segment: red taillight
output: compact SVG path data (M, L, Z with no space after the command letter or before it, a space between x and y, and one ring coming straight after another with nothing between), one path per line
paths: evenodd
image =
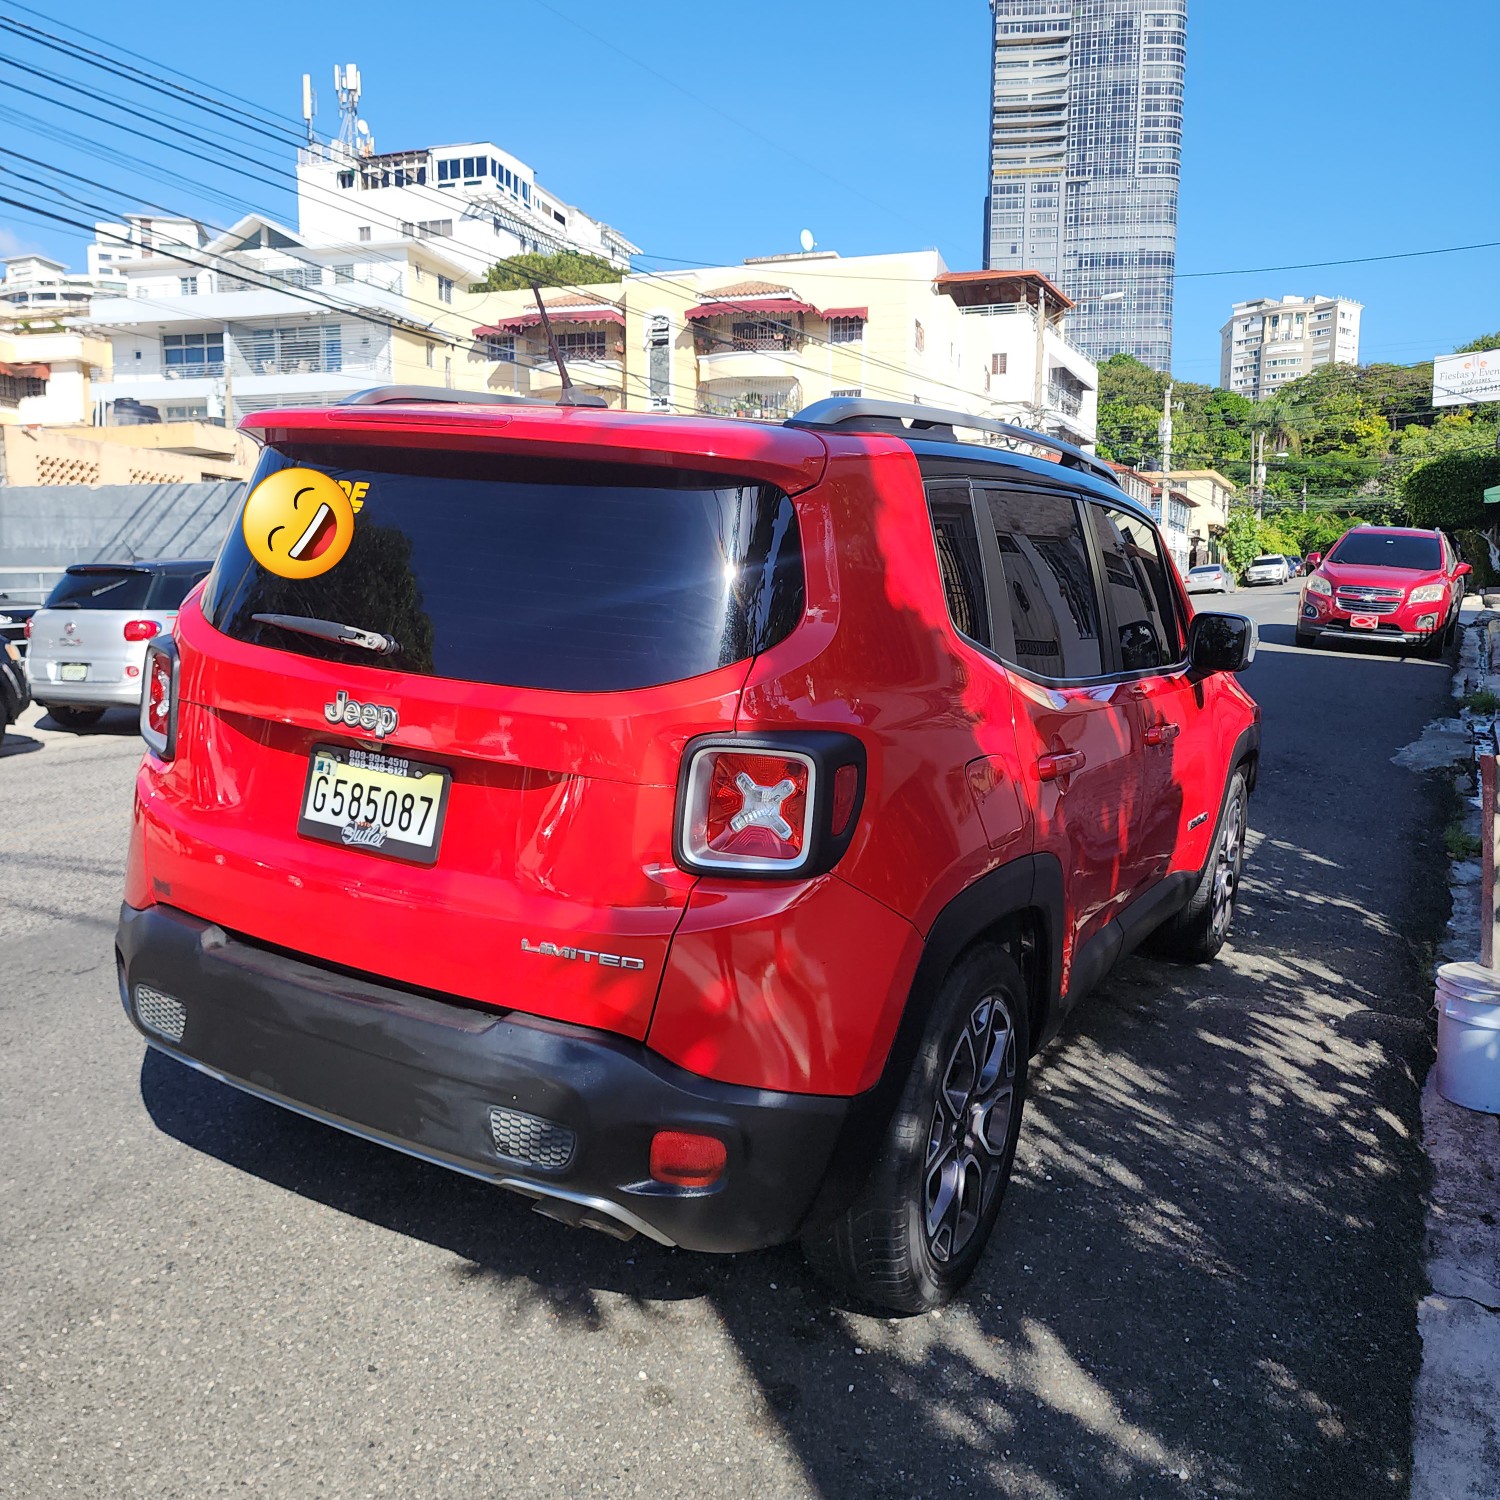
M691 1188L709 1187L721 1177L727 1162L727 1150L724 1142L716 1137L686 1131L660 1131L653 1136L650 1153L650 1174L654 1181Z
M173 644L169 638L162 643L147 649L141 711L141 732L149 748L162 759L171 759L175 751L175 652L169 649Z
M690 776L683 834L684 848L691 858L704 865L752 870L793 869L806 862L811 825L813 766L811 760L801 755L709 748L697 753Z
M29 640L32 634L32 626L33 622L31 617L27 617L24 623L24 637Z
M125 622L123 629L124 640L131 642L136 642L150 639L157 635L161 629L160 622L149 619L136 619Z

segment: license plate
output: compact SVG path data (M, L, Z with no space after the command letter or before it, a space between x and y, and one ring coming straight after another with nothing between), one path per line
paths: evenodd
M87 680L89 669L89 663L67 662L59 665L59 681L82 681Z
M414 763L400 757L356 748L321 746L313 749L298 822L298 834L355 849L424 864L436 862L452 774L444 768Z
M1378 616L1370 614L1351 614L1350 619L1350 628L1359 629L1374 630L1378 628Z

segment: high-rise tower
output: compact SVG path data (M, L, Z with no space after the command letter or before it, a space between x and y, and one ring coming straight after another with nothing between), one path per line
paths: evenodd
M994 269L1037 269L1056 281L1079 304L1071 318L1070 337L1095 360L1122 350L1161 370L1170 364L1187 0L990 0L994 18L990 179L986 208L985 266Z

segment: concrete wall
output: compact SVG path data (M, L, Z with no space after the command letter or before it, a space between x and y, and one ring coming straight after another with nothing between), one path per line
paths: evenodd
M0 486L0 588L8 571L64 566L75 562L128 560L134 558L212 558L236 515L245 484L225 481L209 483L97 485Z

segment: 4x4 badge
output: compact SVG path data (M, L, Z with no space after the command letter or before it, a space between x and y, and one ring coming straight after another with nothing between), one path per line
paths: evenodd
M384 738L398 726L398 712L389 706L359 702L350 698L346 691L340 689L334 700L325 704L324 713L328 723L373 731L377 737Z

